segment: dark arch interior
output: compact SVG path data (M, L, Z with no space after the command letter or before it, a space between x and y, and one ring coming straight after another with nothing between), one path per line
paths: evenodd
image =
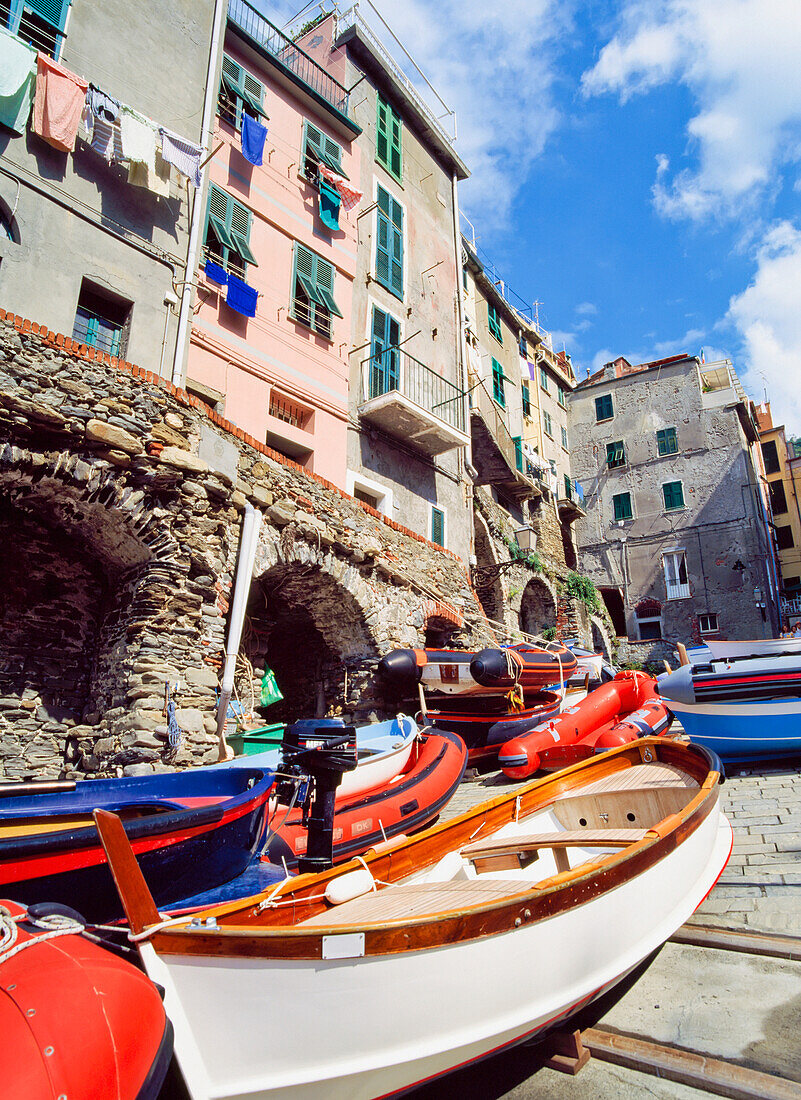
M496 622L504 622L504 611L503 590L499 574L495 568L497 564L492 552L490 539L483 521L476 515L475 528L475 544L476 564L473 577L475 590L484 611L488 618Z
M527 585L522 596L519 617L520 626L523 631L533 635L539 635L545 628L555 626L556 618L556 607L549 589L541 580L534 578Z
M243 648L254 669L256 682L267 666L273 670L284 698L262 712L266 722L284 722L336 713L355 719L380 701L374 694L373 678L378 652L366 628L361 611L350 592L317 567L291 563L274 566L254 584L250 600ZM249 686L241 675L238 684L249 699Z

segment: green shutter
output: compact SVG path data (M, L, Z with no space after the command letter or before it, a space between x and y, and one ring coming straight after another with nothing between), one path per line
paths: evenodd
M539 369L540 385L545 392L549 392L548 381L548 376L544 368L541 365Z
M399 381L399 352L397 347L400 337L399 322L386 313L374 306L372 326L371 355L370 397L379 396L398 388Z
M379 186L377 200L376 278L384 286L399 298L403 298L403 207L386 190Z
M444 546L445 536L445 517L443 511L432 506L431 513L431 541L437 545Z
M515 464L518 471L523 472L523 462L522 439L519 435L516 437L512 437L515 453Z
M488 302L487 308L488 312L488 325L491 333L501 344L503 343L502 332L499 318L496 307Z
M67 11L70 0L24 0L23 7L40 16L59 30L63 30ZM14 6L12 1L12 11Z
M617 441L607 444L607 465L611 468L623 465L625 464L625 450L623 441Z
M379 96L377 100L377 123L376 158L400 183L402 176L402 126L401 119L385 101Z
M676 430L675 428L662 429L657 431L658 455L667 455L677 453L678 449Z
M683 488L681 481L666 483L663 486L663 493L665 508L667 510L679 509L684 507Z
M494 358L492 358L492 368L493 398L501 407L505 408L506 404L504 386L504 382L505 378L501 364Z
M613 418L613 401L611 393L595 398L596 420L600 421Z
M392 112L390 122L391 122L390 133L390 159L389 170L399 181L402 176L402 130L400 118Z
M304 128L304 159L310 155L318 162L322 163L345 178L348 178L342 168L341 162L342 150L338 143L326 135L312 123L306 120Z
M567 474L563 475L564 479L565 492L565 496L568 500L572 499L572 483L570 478Z
M632 517L631 494L627 492L620 494L613 495L614 519L617 521L631 519Z
M234 248L245 261L245 262L254 266L259 266L250 248L249 241L251 225L251 212L246 208L231 198L229 205L230 209L230 220L229 225Z
M229 97L233 102L236 119L236 129L241 129L241 118L243 106L247 106L250 111L258 116L267 117L263 107L264 85L228 56L224 54L222 68L222 84Z
M529 383L524 381L522 384L522 411L524 416L530 418L531 414L531 405L530 398Z
M330 315L343 316L333 297L334 269L333 265L299 243L296 243L293 276L293 298L296 294L295 286L298 282L309 301L309 324L311 328L329 336L330 322ZM305 318L296 318L306 323Z
M377 151L377 160L387 168L389 164L389 138L388 105L378 96L377 103L377 137L376 141Z

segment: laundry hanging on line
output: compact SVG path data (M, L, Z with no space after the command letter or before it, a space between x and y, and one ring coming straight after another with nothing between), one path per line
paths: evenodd
M40 52L37 58L37 73L32 126L33 132L59 151L73 152L89 83L61 66L50 57Z
M233 310L247 317L255 317L258 293L255 289L233 274L228 274L226 304Z
M202 154L202 148L194 143L177 135L162 127L159 132L162 138L162 155L165 161L174 166L182 175L186 176L196 188L200 188L201 180L200 162Z
M262 123L243 112L242 116L241 137L241 146L243 157L255 166L261 166L263 162L263 153L267 129Z
M205 262L205 274L207 279L220 285L227 285L228 281L228 275L223 267L208 259Z
M321 163L319 166L319 171L322 177L335 187L341 198L342 209L347 212L360 202L363 197L363 193L349 186L345 178Z
M122 105L120 111L120 121L121 141L123 157L129 161L140 163L150 172L155 172L157 133L154 124L127 105Z
M319 181L319 215L324 225L332 231L340 229L339 220L339 213L342 200L337 190L328 183L324 178Z
M36 51L6 30L0 27L0 124L18 134L22 134L29 119L34 94L36 71Z

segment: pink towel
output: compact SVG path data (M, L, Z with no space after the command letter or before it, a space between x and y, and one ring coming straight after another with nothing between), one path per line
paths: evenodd
M37 76L33 115L33 131L54 147L62 151L73 151L79 123L88 87L88 83L61 66L48 56L39 52L37 60Z

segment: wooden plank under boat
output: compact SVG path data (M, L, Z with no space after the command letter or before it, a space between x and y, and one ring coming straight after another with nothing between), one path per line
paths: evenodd
M180 1065L194 1100L291 1098L345 1100L389 1096L549 1029L612 987L672 935L707 895L728 861L733 834L719 807L720 768L712 754L691 745L648 737L493 799L448 823L373 849L360 861L281 883L272 892L196 914L193 921L165 922L158 913L121 827L111 814L98 813L98 826L131 926L150 977L164 986Z

